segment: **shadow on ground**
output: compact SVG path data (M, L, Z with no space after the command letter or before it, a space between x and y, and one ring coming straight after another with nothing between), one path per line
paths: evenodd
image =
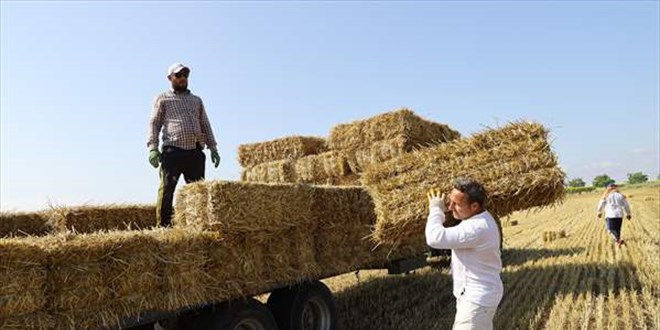
M335 295L340 321L340 329L348 330L387 329L425 330L432 329L451 329L455 312L455 300L452 294L451 279L447 270L437 270L428 268L418 273L404 276L399 275L368 280ZM574 296L590 291L595 297L611 292L616 296L621 290L640 291L641 286L634 265L627 263L612 264L608 263L575 263L571 264L524 268L511 272L503 272L502 277L505 288L505 293L494 321L495 329L529 329L531 319L541 314L541 328L552 307L556 296L570 294ZM538 255L546 258L550 252L541 250ZM523 251L511 251L515 256ZM520 261L526 258L517 257L512 259Z

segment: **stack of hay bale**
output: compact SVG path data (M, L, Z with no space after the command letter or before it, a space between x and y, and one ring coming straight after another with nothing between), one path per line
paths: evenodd
M240 266L244 257L232 250L228 250L217 233L177 229L157 229L153 230L101 232L90 234L57 234L41 237L5 238L0 240L0 329L81 329L114 328L121 318L138 315L147 311L171 311L188 306L237 297L243 293L237 283L242 283Z
M251 265L244 268L243 275L247 281L271 285L290 283L349 272L367 266L384 264L387 260L389 251L384 249L375 249L375 244L365 238L369 236L376 219L372 199L366 190L360 187L333 187L302 184L280 184L220 181L208 181L189 184L183 187L178 194L173 226L216 232L223 238L225 247L245 256L245 262ZM412 255L417 251L401 249L392 254L390 258Z
M487 208L495 217L502 217L519 210L550 205L564 197L564 175L548 142L548 132L541 124L520 122L497 129L490 129L466 139L457 140L405 154L386 162L374 164L367 169L362 180L374 198L378 218L373 238L378 242L394 246L424 240L424 227L428 211L425 194L433 187L449 194L453 178L460 176L473 178L483 184L489 197Z
M338 125L332 128L328 141L328 149L342 153L346 157L351 172L355 174L362 174L370 165L388 160L417 149L439 144L460 138L460 134L446 125L425 120L407 108L383 114L364 120L355 121L351 123Z
M51 210L53 214L36 220L33 232L39 232L45 218L49 226L66 232L43 237L0 238L0 329L74 329L114 327L121 318L149 311L173 311L184 307L264 293L280 286L308 279L316 279L379 265L390 259L412 256L426 249L423 230L427 212L425 194L430 187L449 191L452 178L459 175L469 176L484 183L490 197L489 210L496 215L505 216L513 211L552 204L563 196L563 176L547 140L547 131L539 124L517 123L478 134L468 139L456 139L458 134L443 125L424 122L406 109L361 121L335 127L327 144L302 138L253 147L242 156L247 181L273 181L278 183L208 181L189 184L179 190L173 222L175 228L82 233L110 227L126 227L138 222L155 223L155 211L152 206L129 214L101 209ZM312 186L304 182L332 183L361 174L365 187ZM334 171L324 161L340 156L344 171ZM267 176L260 176L255 168L263 165ZM432 144L415 152L416 146ZM376 241L365 240L371 234Z
M293 136L260 143L248 144L239 146L239 162L243 168L241 176L243 181L256 182L285 183L298 183L331 184L339 181L333 181L348 175L348 167L343 157L335 152L328 152L325 139L316 137Z
M461 134L445 125L424 120L408 109L402 109L369 118L335 126L331 131L327 143L321 138L296 136L267 142L239 146L239 162L243 167L242 180L252 182L291 183L303 183L325 185L360 185L359 177L370 164L387 160L419 148L449 141L459 138Z

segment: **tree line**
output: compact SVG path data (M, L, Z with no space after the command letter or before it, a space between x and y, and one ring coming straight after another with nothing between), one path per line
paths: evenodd
M597 188L598 187L606 187L608 184L616 182L609 175L605 174L601 174L594 177L592 181L592 186ZM641 172L636 172L632 173L627 173L627 184L632 184L643 183L648 181L648 175ZM586 183L583 179L578 177L568 181L567 186L571 188L576 188L585 187ZM660 174L657 179L660 180Z

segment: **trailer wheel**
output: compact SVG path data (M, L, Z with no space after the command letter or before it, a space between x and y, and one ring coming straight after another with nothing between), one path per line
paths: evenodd
M265 305L254 299L251 298L244 301L239 300L214 306L203 312L202 315L198 315L192 320L191 326L186 329L195 330L278 330L277 324L270 311Z
M303 330L335 330L337 327L337 315L336 308L332 294L328 288L322 283L318 281L304 283L293 287L279 289L272 292L266 304L272 312L280 329Z

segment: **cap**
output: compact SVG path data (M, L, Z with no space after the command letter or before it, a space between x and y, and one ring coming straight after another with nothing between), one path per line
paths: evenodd
M618 186L614 183L612 182L607 185L608 189L610 187L616 187Z
M190 68L187 66L181 63L175 63L168 68L168 76L175 74L179 72L184 69L188 69L190 72Z

